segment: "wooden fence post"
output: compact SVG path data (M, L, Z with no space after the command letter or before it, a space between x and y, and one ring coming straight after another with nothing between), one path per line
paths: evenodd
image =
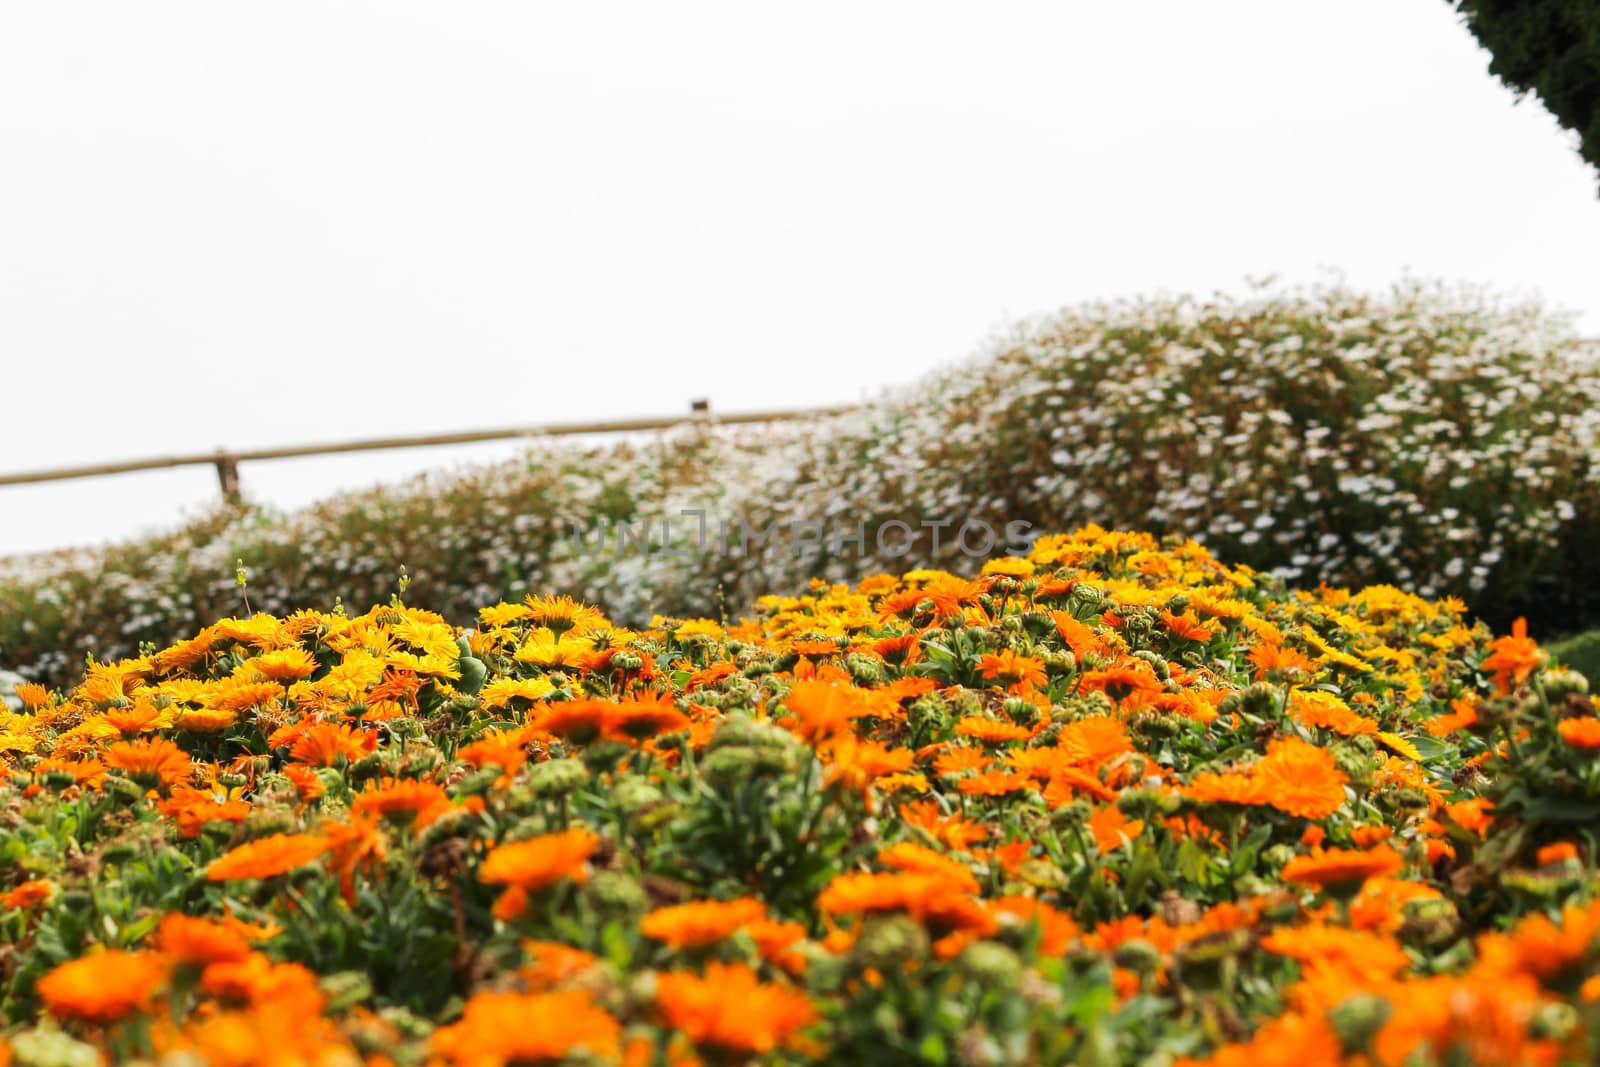
M242 502L239 469L237 459L219 448L215 462L215 466L224 503L230 507L239 506Z

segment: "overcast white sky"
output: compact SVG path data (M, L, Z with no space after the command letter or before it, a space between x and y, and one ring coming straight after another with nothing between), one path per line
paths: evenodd
M1241 289L1248 275L1310 280L1332 267L1360 285L1384 286L1406 272L1487 282L1581 312L1584 333L1600 334L1600 198L1573 142L1535 100L1516 105L1444 0L1122 0L1118 3L401 3L9 3L0 12L0 470L11 471L183 451L678 411L702 394L724 410L852 401L964 355L1010 321L1084 299L1165 290ZM98 541L173 522L217 495L213 471L197 469L0 490L0 553ZM245 466L245 490L279 505L512 449L484 447Z

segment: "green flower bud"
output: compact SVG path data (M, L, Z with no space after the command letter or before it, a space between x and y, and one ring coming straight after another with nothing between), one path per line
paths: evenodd
M643 913L648 905L647 895L638 881L623 872L613 871L602 871L592 876L585 890L594 909L606 918L628 919Z
M1139 938L1133 938L1119 945L1113 955L1113 961L1117 966L1125 968L1141 975L1153 973L1161 965L1162 955L1159 949L1149 941Z
M872 687L883 684L885 678L883 665L873 658L859 653L852 653L845 657L844 664L857 686Z
M373 986L370 978L364 972L347 970L325 975L318 980L318 987L327 999L325 1011L342 1012L370 1000L373 994Z
M103 1061L101 1055L93 1046L75 1039L62 1030L38 1028L13 1035L10 1039L11 1050L18 1067L100 1067Z
M534 764L528 768L526 784L535 796L542 798L550 798L568 795L583 787L589 779L589 773L584 762L576 759L556 759Z
M1054 677L1074 672L1078 667L1076 655L1070 650L1052 650L1044 654L1041 658L1045 665L1048 675Z
M1402 909L1402 923L1396 935L1403 944L1429 951L1441 948L1456 940L1461 931L1461 925L1455 905L1447 899L1417 899L1406 902Z
M1394 1007L1386 1000L1374 994L1359 993L1346 999L1328 1011L1327 1018L1331 1027L1339 1038L1347 1055L1369 1051L1372 1041L1390 1018Z
M1132 653L1133 658L1139 659L1150 665L1158 678L1164 682L1170 680L1170 667L1165 658L1154 652L1147 650L1137 650Z
M1239 692L1241 709L1247 713L1259 717L1267 717L1276 713L1278 708L1279 692L1276 687L1264 682L1256 682Z
M1017 953L1005 945L992 941L978 941L968 945L955 960L956 969L969 980L985 989L1013 989L1021 979L1022 965Z
M1589 690L1589 682L1586 676L1574 670L1567 669L1545 670L1539 677L1539 687L1544 693L1547 700L1553 705L1560 702L1570 695L1586 695Z
M1008 718L1018 725L1030 727L1039 721L1040 715L1039 709L1035 705L1028 701L1015 698L1004 700L1002 708Z
M881 971L898 969L910 961L926 959L930 946L928 934L921 924L904 915L874 917L866 923L851 952L851 960L858 967L873 967Z
M1529 1036L1537 1041L1563 1042L1576 1033L1582 1021L1578 1011L1573 1005L1565 1002L1551 1002L1538 1009L1529 1024Z
M632 752L632 747L624 741L600 740L587 745L582 754L582 763L592 774L599 775L612 770Z
M647 779L637 776L627 776L616 782L609 793L618 810L630 815L660 803L664 798L664 793Z

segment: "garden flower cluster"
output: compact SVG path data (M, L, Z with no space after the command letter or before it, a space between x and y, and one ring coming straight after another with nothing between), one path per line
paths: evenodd
M977 356L834 417L744 429L701 420L654 439L599 447L538 441L525 458L340 497L287 516L250 508L211 515L156 537L97 550L0 563L0 666L55 686L69 686L85 656L126 657L237 611L236 562L250 569L254 606L276 614L385 600L399 566L409 567L415 595L451 622L469 625L479 605L554 589L605 605L612 620L640 628L657 612L686 616L743 615L761 594L798 592L813 576L837 583L925 567L973 575L981 530L1065 531L1090 522L1198 539L1218 555L1304 586L1394 584L1429 597L1459 597L1501 630L1523 615L1550 635L1600 627L1600 360L1558 315L1472 291L1410 282L1385 293L1267 288L1242 298L1154 298L1068 308L989 345ZM771 545L720 533L812 528L831 536L782 535ZM619 550L620 525L639 543L687 551ZM915 531L911 545L885 530Z
M1453 600L1427 600L1387 586L1290 592L1275 578L1220 561L1195 541L1085 527L963 576L925 568L764 598L743 622L661 617L628 629L580 600L537 594L483 608L467 632L397 596L361 615L306 610L223 618L177 644L86 666L72 688L20 687L25 710L0 717L0 1063L494 1065L1001 1064L1483 1064L1591 1062L1600 1030L1600 704L1519 626L1497 637Z

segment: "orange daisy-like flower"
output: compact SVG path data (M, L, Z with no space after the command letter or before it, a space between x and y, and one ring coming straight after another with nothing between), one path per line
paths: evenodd
M1282 868L1281 876L1284 881L1313 887L1335 893L1352 891L1368 880L1397 873L1403 865L1401 855L1387 845L1367 850L1331 849L1293 858Z
M212 963L241 960L250 954L251 950L241 934L229 926L206 919L173 913L164 917L155 932L155 947L164 955L178 963L204 966Z
M1176 614L1168 610L1163 610L1160 615L1161 620L1175 636L1203 644L1209 642L1216 634L1216 628L1205 625L1189 612Z
M742 927L765 917L765 906L757 899L746 897L724 902L708 901L688 903L656 909L641 919L639 929L645 936L665 942L675 948L694 948L716 943L730 936Z
M1582 750L1600 749L1600 719L1585 716L1562 720L1557 728L1562 740L1571 747Z
M217 858L207 867L207 879L214 882L247 879L262 879L275 876L309 863L329 850L334 843L326 836L307 834L275 834L240 846Z
M419 827L427 825L439 812L448 810L452 805L451 799L442 787L435 783L409 779L386 778L380 783L369 782L364 790L351 802L351 810L359 814L370 814L380 816L413 816Z
M1004 649L997 653L984 654L979 660L979 672L983 678L1001 682L1014 691L1046 685L1047 677L1044 663L1037 659L1022 655L1010 649Z
M963 794L997 797L1032 788L1032 779L1027 775L995 769L990 770L962 779L957 786Z
M987 826L959 815L944 816L935 800L922 800L902 804L899 808L900 816L907 824L922 829L940 843L951 849L961 850L988 837L990 832Z
M794 732L803 739L814 742L830 737L846 729L851 719L865 715L870 710L859 691L850 685L821 680L802 680L794 683L789 692L782 700L783 706L799 721Z
M1541 867L1579 858L1579 851L1575 843L1562 841L1539 848L1536 854L1536 860Z
M1145 825L1143 820L1130 820L1113 804L1108 804L1089 819L1088 825L1095 839L1097 851L1103 854L1110 853L1139 834Z
M1182 788L1183 795L1200 803L1256 805L1264 802L1263 792L1258 782L1243 773L1224 773L1205 772L1199 774Z
M298 763L326 767L334 766L341 758L354 761L375 750L377 743L377 735L342 723L320 723L301 732L290 747L290 759Z
M1252 767L1251 776L1261 788L1264 803L1290 814L1309 819L1325 818L1344 805L1346 776L1336 768L1334 753L1291 736L1272 742L1266 755Z
M1520 685L1544 660L1545 656L1536 641L1527 637L1527 619L1519 618L1514 622L1511 634L1494 640L1490 643L1491 653L1482 663L1482 669L1492 672L1497 690L1502 694L1510 692L1516 685Z
M579 1055L614 1061L620 1050L621 1023L593 1003L590 994L580 990L529 994L494 992L478 993L468 1000L459 1022L434 1031L431 1048L433 1055L459 1067L504 1067L511 1065L557 1064Z
M1317 670L1317 662L1293 648L1286 648L1269 641L1258 644L1249 652L1247 659L1256 666L1255 679L1281 681L1300 676L1314 676Z
M600 839L585 827L572 829L498 846L487 855L479 871L479 880L488 884L503 884L509 886L496 906L495 916L507 921L519 917L526 909L528 896L567 878L582 883L588 878L587 860L599 846Z
M595 699L581 699L543 705L536 716L530 716L530 722L537 730L563 738L575 744L586 744L597 738L605 727L613 706L610 701Z
M51 1013L59 1018L104 1024L116 1021L134 1012L148 1009L153 994L166 978L167 964L154 953L109 950L62 963L38 981L36 991Z
M0 906L8 909L29 910L49 900L55 887L49 879L39 879L24 882L0 896Z
M530 992L543 992L565 983L583 974L598 963L599 959L595 954L557 942L530 939L522 941L522 949L531 961L519 968L517 973Z
M970 746L955 746L940 753L933 759L933 766L936 772L942 775L956 775L986 767L990 761L990 757L981 750Z
M188 754L172 742L164 738L142 738L137 740L120 742L106 747L104 761L110 767L121 769L134 779L169 784L183 780L192 774L192 762Z
M770 1052L819 1017L805 994L786 986L761 983L750 967L712 962L703 976L678 972L661 975L657 989L657 1003L667 1024L687 1035L697 1045L744 1055Z
M248 816L252 807L246 801L221 799L207 790L185 786L176 786L170 797L158 802L157 807L162 814L176 821L181 835L185 837L197 837L208 822L219 821L241 824Z
M688 717L675 708L670 694L658 694L653 696L623 700L611 708L606 723L606 729L609 734L637 742L657 735L686 729L690 723Z
M1028 739L1032 735L1032 731L1013 722L988 718L981 716L965 716L956 725L956 733L989 744L999 744L1011 741Z
M1127 659L1111 668L1083 672L1080 684L1083 690L1089 692L1100 691L1117 703L1131 708L1143 706L1163 693L1163 687L1150 665L1138 659Z

